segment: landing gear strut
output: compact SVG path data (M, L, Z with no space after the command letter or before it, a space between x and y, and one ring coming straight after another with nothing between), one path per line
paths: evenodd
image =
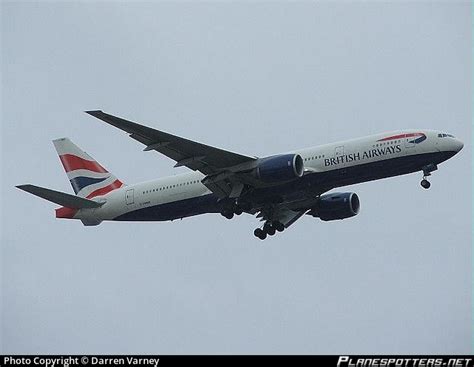
M423 168L423 178L420 184L425 189L429 189L431 185L431 183L425 178L431 175L432 174L430 173L438 169L436 164L430 164L424 167Z
M264 224L263 228L259 228L255 229L254 234L257 237L262 240L263 240L268 236L266 235L271 236L275 235L276 231L281 232L285 229L284 225L280 222L277 221L273 222L268 221Z
M263 227L263 231L267 233L268 235L273 236L275 234L276 230L270 222L266 222Z

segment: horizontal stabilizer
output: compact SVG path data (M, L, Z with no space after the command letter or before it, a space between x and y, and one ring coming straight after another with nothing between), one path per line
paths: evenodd
M33 185L29 184L24 185L20 185L16 186L18 188L29 193L65 207L77 209L88 208L97 208L103 205L103 203L99 203L95 201L69 194Z

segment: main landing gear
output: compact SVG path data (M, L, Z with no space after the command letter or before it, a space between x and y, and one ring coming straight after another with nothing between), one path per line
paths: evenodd
M424 189L428 189L431 187L431 183L425 178L429 176L430 176L432 172L438 169L436 164L430 164L424 167L423 168L423 178L420 184Z
M276 231L281 232L285 229L284 225L280 222L277 221L273 222L268 221L264 224L263 228L259 228L255 229L254 234L258 239L264 240L267 236L267 235L271 236L275 235Z
M252 207L250 203L245 202L239 203L241 202L234 202L229 205L228 203L223 209L222 208L221 215L228 219L232 219L235 215L240 215L245 211L250 210Z

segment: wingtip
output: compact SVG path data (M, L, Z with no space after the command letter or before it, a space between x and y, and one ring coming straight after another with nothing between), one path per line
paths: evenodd
M103 111L101 110L86 110L88 111L83 111L86 113L90 115L95 116L95 115L103 113Z
M27 188L31 186L31 184L24 184L20 185L16 185L15 187L24 191L26 191Z

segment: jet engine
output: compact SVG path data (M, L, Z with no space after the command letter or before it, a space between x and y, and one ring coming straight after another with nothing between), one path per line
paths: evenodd
M266 183L278 183L292 180L301 177L304 171L304 165L302 157L297 154L285 154L283 155L278 155L260 159L260 161L255 171L255 176L262 181Z
M360 202L356 193L333 193L321 196L317 204L308 214L319 218L324 221L338 220L352 217L358 214L360 209Z

